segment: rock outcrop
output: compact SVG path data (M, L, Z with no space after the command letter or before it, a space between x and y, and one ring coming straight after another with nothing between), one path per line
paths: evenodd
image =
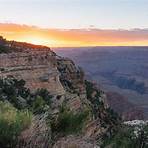
M18 79L24 79L26 82L26 87L30 88L32 90L40 88L45 88L51 92L53 94L62 94L64 93L64 89L60 82L59 78L60 74L57 68L57 62L55 53L50 50L50 48L46 47L40 47L26 44L25 43L23 47L20 43L18 45L16 41L15 49L17 49L9 53L4 53L0 54L0 77L4 78L2 77L12 76ZM14 42L12 47L9 44L9 47L13 48L14 44Z

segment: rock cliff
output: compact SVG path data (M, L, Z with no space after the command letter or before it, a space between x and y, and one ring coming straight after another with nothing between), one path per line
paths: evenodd
M55 53L50 50L50 48L41 46L35 46L28 44L22 44L15 42L13 42L13 44L4 45L7 46L11 49L12 48L13 50L9 53L4 53L0 54L0 77L3 77L12 76L18 79L24 79L26 82L26 87L28 87L32 90L40 88L45 88L54 94L63 94L64 92L63 86L61 84L59 78L60 74L57 68L57 62Z
M52 100L51 107L49 111L52 119L53 118L56 120L59 114L61 106L67 108L73 113L80 113L86 111L88 112L88 117L82 132L81 134L70 137L65 136L60 134L55 134L51 145L56 148L65 147L81 147L92 147L96 146L101 143L101 140L104 135L110 136L115 129L119 122L118 118L112 112L105 103L104 97L105 97L104 93L96 88L92 83L85 80L84 77L84 73L81 68L77 67L70 59L64 58L57 55L47 47L42 46L38 46L26 43L22 43L11 41L7 41L2 38L0 40L0 46L8 50L8 52L1 52L0 57L0 78L13 77L19 80L22 79L26 81L25 87L29 88L33 92L38 89L47 89L53 97L52 96ZM49 135L50 139L46 139L44 136L46 131L48 130L46 126L46 122L42 122L42 116L38 119L36 114L30 128L23 132L20 136L20 144L23 140L26 146L27 143L31 144L31 146L36 145L40 145L40 147L45 147L44 141L49 147L48 140L53 139ZM35 130L35 128L41 126L41 130ZM37 124L41 122L41 125ZM35 120L36 118L40 121ZM82 117L78 119L81 120Z

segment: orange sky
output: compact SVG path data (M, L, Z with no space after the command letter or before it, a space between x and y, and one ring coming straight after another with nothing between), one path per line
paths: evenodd
M49 29L45 29L33 26L22 25L16 24L12 24L0 23L0 34L9 40L14 40L28 42L36 44L40 44L45 45L52 47L69 47L90 46L140 46L147 46L148 44L148 29L142 29L122 30L112 30L106 29L103 30L94 28L80 29Z

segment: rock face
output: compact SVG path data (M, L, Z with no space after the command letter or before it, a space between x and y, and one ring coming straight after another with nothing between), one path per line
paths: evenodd
M32 48L34 47L29 47L25 49L21 46L17 45L19 46L14 47L18 49L22 48L24 49L20 52L18 51L5 54L0 54L0 77L12 76L18 79L24 79L26 82L26 87L31 88L29 89L34 90L40 88L45 88L51 92L53 94L63 94L64 92L63 86L61 84L59 80L60 73L57 69L57 64L56 55L50 50L51 49L46 47L38 48L40 47Z
M26 84L26 87L33 91L39 89L44 88L48 90L54 97L53 104L53 108L55 108L55 112L57 112L57 110L58 106L65 102L67 103L69 107L73 110L77 110L78 111L84 108L88 103L86 99L86 93L84 81L84 75L81 69L77 67L76 66L73 62L72 60L65 58L60 57L55 54L49 47L34 45L31 44L12 41L8 41L2 38L0 40L0 44L3 48L8 50L7 54L6 52L0 54L0 76L1 78L10 77L14 77L17 79L21 79L25 80Z
M54 146L52 147L55 148L101 148L95 144L92 142L91 142L84 138L80 137L76 136L78 137L74 136L70 136L68 137L62 138L56 142Z
M107 99L108 103L112 109L113 109L121 116L123 120L127 121L129 120L142 119L144 118L143 114L142 109L141 109L135 105L134 105L129 102L128 101L126 98L119 94L114 92L108 92L107 95Z
M86 91L85 84L84 75L83 71L74 64L72 60L65 58L59 58L58 56L57 61L58 69L60 73L60 80L65 90L66 90L65 99L68 105L73 111L76 110L83 110L89 104L86 96Z
M29 148L33 147L38 148L46 148L51 147L51 131L49 127L48 125L47 127L46 120L46 115L42 116L43 115L38 115L33 118L32 123L29 129L26 130L22 132L20 136L19 137L18 146L16 147L21 148Z

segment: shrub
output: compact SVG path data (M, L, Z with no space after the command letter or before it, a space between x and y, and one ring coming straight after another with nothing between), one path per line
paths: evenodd
M0 45L0 54L3 53L9 53L10 51L10 49L9 48L4 46L5 45Z
M19 111L16 109L9 103L4 102L0 102L0 147L3 148L11 147L15 147L16 143L17 143L17 139L19 135L21 132L22 131L28 127L31 123L32 114L30 112L26 111Z
M51 98L53 97L49 92L48 90L41 88L43 89L39 89L37 90L35 95L38 96L42 97L45 102L46 102L46 104L50 106L51 104Z
M13 106L17 108L18 109L31 108L29 109L34 110L38 112L46 104L48 106L52 105L51 104L51 100L52 96L46 89L38 89L35 93L31 93L29 89L25 87L25 81L23 80L24 79L18 80L12 77L7 77L9 78L0 79L0 100L4 101L8 100L9 102L13 104Z
M76 134L80 132L81 132L88 115L88 113L89 112L85 111L78 113L74 113L71 111L66 110L62 110L59 114L57 120L51 123L51 127L53 132L57 132L58 134L58 132L64 134Z
M43 112L44 110L45 104L46 106L45 102L42 97L38 96L37 96L34 101L32 106L33 110L33 112L39 114Z
M108 138L104 140L104 145L103 143L102 148L107 147L118 148L120 145L120 148L144 148L148 147L148 141L147 137L148 135L148 131L147 131L145 126L141 128L138 128L139 132L135 132L136 129L137 131L137 128L129 126L122 126L120 127L119 127L116 133L110 138Z
M92 94L94 91L94 87L92 83L86 80L85 81L86 88L87 98L90 99L92 98Z
M22 106L21 105L18 100L19 98L20 97L21 97L26 100L30 95L30 90L26 88L25 87L25 81L23 80L18 80L12 77L8 77L10 78L0 79L0 94L1 100L5 101L6 100L7 100L13 104L16 108L21 109L24 107Z

